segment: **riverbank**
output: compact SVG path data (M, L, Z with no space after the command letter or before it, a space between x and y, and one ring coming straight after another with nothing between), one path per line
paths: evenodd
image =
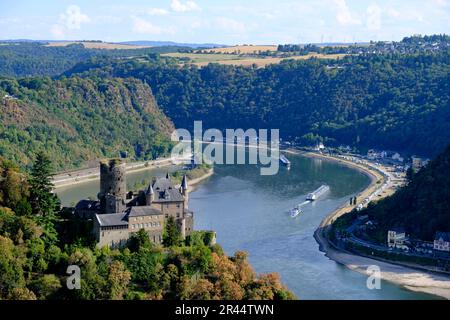
M450 300L450 278L446 276L431 272L428 272L405 266L352 254L341 250L337 248L329 241L328 236L332 223L340 216L350 211L355 207L347 204L337 209L325 218L321 223L314 236L319 245L321 251L325 252L325 255L332 260L343 265L352 270L363 274L367 274L367 268L372 265L378 266L381 271L381 279L391 282L412 291L427 293L445 298ZM365 198L376 190L380 180L384 183L386 178L379 172L369 167L346 160L325 155L313 153L304 153L305 156L315 157L338 162L342 164L353 168L362 172L372 179L368 187L358 195L358 198ZM393 192L393 190L381 195L380 199L387 196Z
M214 174L214 167L208 169L206 173L205 173L201 176L191 180L188 181L190 188L191 186L190 192L192 192L196 190L201 183L210 177Z

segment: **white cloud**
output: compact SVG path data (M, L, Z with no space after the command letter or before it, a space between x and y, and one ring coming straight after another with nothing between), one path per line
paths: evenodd
M243 33L247 31L247 29L244 23L238 21L230 18L222 17L220 17L216 19L216 23L218 27L222 29L227 31L231 31L237 33Z
M117 24L123 22L124 19L122 17L110 15L101 15L93 17L92 21L96 23L97 24Z
M69 5L64 13L60 14L58 22L51 27L50 30L51 34L56 38L64 38L67 31L73 30L77 30L81 29L81 24L90 22L91 20L87 15L82 13L80 7L75 5Z
M168 14L169 13L168 10L161 8L151 8L146 11L147 13L148 14L154 16L163 16Z
M63 26L59 24L55 24L51 27L50 31L54 38L60 39L65 37L65 31Z
M373 30L373 31L382 29L381 28L381 15L382 11L380 7L376 4L373 4L368 7L366 11L367 15L367 18L366 25L369 30Z
M385 10L385 11L388 17L399 21L415 21L422 22L424 21L424 17L421 11L420 12L417 8L409 7L404 7L399 9L391 7L390 7Z
M448 5L449 4L448 0L430 0L432 3L440 7L444 7Z
M336 7L337 12L336 13L336 18L339 24L346 26L351 25L356 25L361 24L361 21L353 16L345 0L333 0L334 3Z
M80 7L75 5L71 5L67 8L65 13L60 15L60 23L64 25L67 29L72 30L78 30L81 28L81 24L84 23L90 22L90 18L85 14L82 13Z
M176 12L185 12L196 11L200 10L200 7L193 1L188 1L182 2L179 0L172 0L171 5L171 9Z
M155 35L166 34L172 34L175 32L174 28L170 27L168 28L164 28L157 26L146 20L139 17L132 17L133 21L133 32L141 34L151 34Z

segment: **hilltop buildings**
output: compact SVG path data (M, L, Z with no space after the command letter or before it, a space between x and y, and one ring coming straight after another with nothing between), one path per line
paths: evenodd
M168 173L165 178L159 178L150 183L146 189L135 193L126 191L126 176L125 163L118 159L100 162L100 190L97 201L83 200L78 203L75 208L75 213L78 217L86 219L93 218L93 233L97 241L98 247L108 246L112 248L119 248L125 246L131 235L139 230L144 229L154 243L161 243L165 222L171 217L175 220L183 239L191 234L193 227L193 212L188 210L188 184L187 179L185 175L180 186L175 186L172 182Z

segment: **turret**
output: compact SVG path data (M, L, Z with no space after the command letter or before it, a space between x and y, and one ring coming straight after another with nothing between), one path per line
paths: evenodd
M146 205L149 206L151 205L154 199L154 191L152 185L152 183L150 183L146 191L145 192Z
M184 196L188 191L188 186L186 173L183 177L181 184L181 192Z
M180 191L184 198L184 206L186 210L188 207L189 194L188 189L188 184L187 177L188 176L184 175L181 183L180 190Z

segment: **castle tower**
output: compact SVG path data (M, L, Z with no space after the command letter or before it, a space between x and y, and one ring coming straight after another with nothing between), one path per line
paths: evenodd
M100 193L97 195L101 203L102 211L105 213L118 213L125 209L126 189L126 164L119 159L112 159L108 161L100 161Z

